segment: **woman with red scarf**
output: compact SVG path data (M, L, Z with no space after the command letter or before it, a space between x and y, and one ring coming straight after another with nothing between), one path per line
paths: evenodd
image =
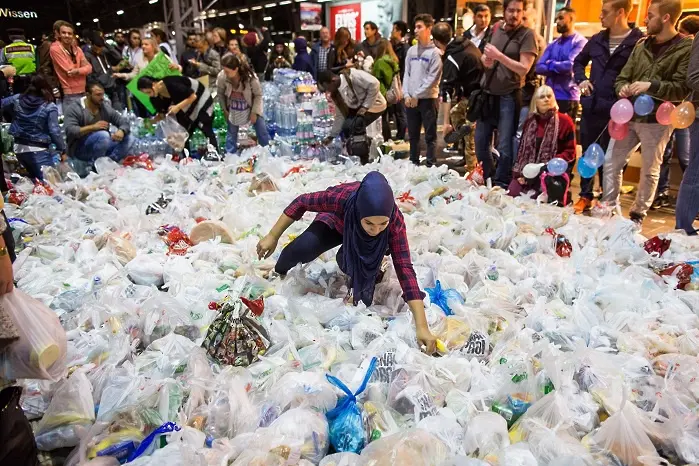
M570 186L570 176L576 156L575 126L571 118L566 114L560 112L552 89L545 85L539 87L534 94L529 115L524 123L521 141L516 161L513 168L513 177L509 187L509 194L514 197L533 190L538 194L546 190L545 178L551 174L541 173L542 168L553 158L560 158L568 162L568 171L561 176L559 181L565 185L563 200L564 205L569 202L570 197L567 193Z

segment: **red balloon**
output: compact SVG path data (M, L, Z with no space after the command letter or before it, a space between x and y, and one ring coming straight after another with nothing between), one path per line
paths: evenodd
M664 101L658 108L656 115L656 119L659 124L664 125L670 125L672 120L671 119L672 114L675 109L675 105L668 101Z
M629 127L628 123L621 124L616 122L612 120L609 124L608 131L612 139L621 141L625 139L628 135L629 131Z

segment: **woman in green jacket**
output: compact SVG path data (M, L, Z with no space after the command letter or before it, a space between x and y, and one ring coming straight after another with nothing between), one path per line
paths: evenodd
M380 83L380 92L385 97L387 92L390 88L395 75L399 75L399 60L389 40L385 39L380 39L377 49L377 56L373 66L373 74ZM382 116L382 131L384 140L387 141L392 138L388 115L388 105L386 110Z

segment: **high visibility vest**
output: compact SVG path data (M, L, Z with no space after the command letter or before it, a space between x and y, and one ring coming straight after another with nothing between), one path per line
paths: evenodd
M22 41L18 41L4 47L4 54L6 62L16 68L17 75L21 76L31 74L36 71L35 47L32 45Z

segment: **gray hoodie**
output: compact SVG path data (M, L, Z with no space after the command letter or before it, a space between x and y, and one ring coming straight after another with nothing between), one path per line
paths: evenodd
M419 99L434 99L439 97L439 85L441 80L442 70L442 60L441 51L431 41L428 45L424 46L417 44L409 49L406 56L405 72L403 80L403 91L405 97L411 97Z

